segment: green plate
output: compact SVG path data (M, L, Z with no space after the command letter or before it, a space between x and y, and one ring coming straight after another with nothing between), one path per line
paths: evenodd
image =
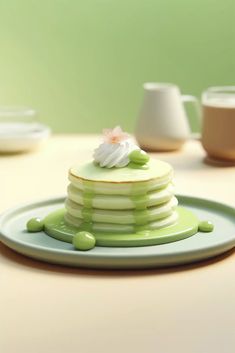
M215 227L213 233L199 233L186 239L170 243L152 246L123 248L119 247L97 247L87 252L75 251L71 243L66 243L47 236L44 232L38 233L28 233L25 229L25 225L28 220L33 217L44 217L50 212L59 208L63 207L65 197L57 198L39 201L34 203L23 205L5 212L0 218L0 240L6 245L12 249L20 253L33 258L47 262L79 267L117 269L144 268L149 268L184 264L198 261L216 256L229 250L235 246L235 209L227 205L208 200L192 197L177 195L180 205L193 211L200 220L211 220Z

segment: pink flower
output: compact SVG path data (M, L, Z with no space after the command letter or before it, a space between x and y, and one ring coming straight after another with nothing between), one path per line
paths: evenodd
M119 126L117 126L113 129L104 129L103 132L104 137L104 141L110 144L117 144L121 142L122 141L129 139L129 134L122 131L121 127Z

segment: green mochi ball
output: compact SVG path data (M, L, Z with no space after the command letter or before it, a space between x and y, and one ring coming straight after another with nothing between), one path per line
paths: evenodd
M129 155L129 158L131 162L136 163L134 164L142 165L146 164L149 160L150 158L148 154L144 151L139 149L135 149L137 150L133 150Z
M198 228L200 232L212 232L214 228L214 226L211 221L201 221L199 224Z
M26 225L28 233L29 232L38 232L42 231L44 227L44 223L42 219L38 218L33 218L29 220Z
M89 250L95 247L96 240L93 234L90 233L86 231L82 231L77 233L76 233L73 238L73 244L75 248L76 249L84 251Z

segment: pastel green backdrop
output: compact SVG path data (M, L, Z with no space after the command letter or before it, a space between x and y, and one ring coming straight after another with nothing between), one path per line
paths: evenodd
M0 5L0 105L26 105L36 108L40 113L40 119L51 126L55 132L98 132L104 127L110 127L116 124L120 124L129 131L133 130L142 95L142 83L147 81L172 82L180 86L182 93L199 95L203 89L211 85L224 85L235 84L235 48L234 44L235 36L234 16L235 6L234 0L219 1L215 0L32 0L1 0Z

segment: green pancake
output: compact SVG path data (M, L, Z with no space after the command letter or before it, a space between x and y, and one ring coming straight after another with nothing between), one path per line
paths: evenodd
M121 168L103 168L94 162L90 162L77 166L71 168L69 172L70 175L76 178L88 181L110 183L131 183L147 181L154 179L156 183L161 180L172 174L172 167L168 163L158 160L150 159L148 163L141 167L137 168L133 168L128 165L128 166Z

